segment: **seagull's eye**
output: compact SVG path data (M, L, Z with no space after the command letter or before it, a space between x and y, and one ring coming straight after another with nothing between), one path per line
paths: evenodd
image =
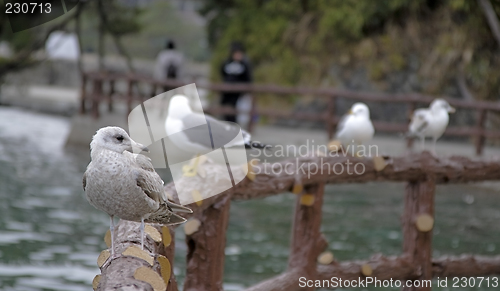
M120 135L121 136L117 136L116 139L121 142L124 140L124 137Z

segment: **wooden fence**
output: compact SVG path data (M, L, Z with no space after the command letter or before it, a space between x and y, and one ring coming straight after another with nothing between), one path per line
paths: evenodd
M391 103L406 104L408 118L410 118L418 103L429 103L439 96L429 96L418 94L393 94L360 92L328 88L287 87L272 85L239 84L195 84L200 88L216 92L243 92L254 93L251 110L246 114L250 115L248 129L251 133L255 125L255 116L267 116L277 118L316 121L324 122L329 138L333 137L336 125L340 118L336 111L336 100L343 98L357 101ZM129 112L135 104L142 102L151 97L156 96L158 89L162 92L189 84L188 83L174 80L159 81L144 76L91 72L83 74L81 91L80 114L86 114L88 106L93 117L98 118L100 114L99 109L99 104L105 102L108 106L108 110L112 112L114 100L121 99L125 101ZM494 102L457 100L453 98L441 97L447 100L450 104L458 109L466 109L475 112L476 122L475 126L469 127L448 127L444 135L475 138L476 153L481 156L486 138L495 139L500 138L500 131L486 129L486 124L488 112L500 113L500 103ZM326 111L322 114L312 113L290 113L271 108L258 108L258 93L263 93L276 96L304 95L325 98L327 105ZM401 133L407 131L408 123L396 123L373 120L374 126L377 132L394 132ZM213 114L230 113L239 113L231 108L212 107L205 110L209 113ZM126 82L127 86L126 92L119 92L116 87L117 82ZM134 90L138 84L148 85L150 92L137 92L140 90Z
M490 257L471 255L432 257L432 244L434 220L434 204L435 188L437 184L463 183L493 180L500 180L500 160L483 161L460 157L438 158L426 152L399 157L358 158L340 155L319 156L313 154L292 162L293 167L289 169L290 161L263 164L249 163L247 178L228 191L189 206L194 212L185 225L187 252L187 267L183 290L222 290L225 242L231 201L254 199L291 191L296 195L288 268L284 273L250 287L247 291L278 291L315 290L315 287L300 287L299 277L305 277L310 280L330 280L333 276L345 280L355 280L369 278L380 280L399 280L416 283L438 277L473 277L500 274L500 255ZM362 183L375 181L406 182L404 213L402 217L403 246L401 255L393 257L375 256L366 260L339 262L323 253L328 244L320 229L322 218L322 207L325 184ZM122 221L117 226L117 243L118 253L123 253L116 259L106 262L109 252L104 250L97 262L102 272L94 281L94 290L114 290L127 287L127 290L179 290L171 267L175 249L172 229L161 227L147 229L146 252L141 252L137 247L140 241L138 223ZM338 175L331 172L332 167L341 163L345 168L350 163L363 163L364 173L352 175L345 171ZM210 187L210 182L200 176L182 178L189 187ZM164 188L172 199L178 201L175 186L171 183ZM431 286L407 287L402 290L431 290ZM207 163L202 165L208 174L214 164ZM272 171L279 167L288 171ZM305 167L295 168L296 162Z

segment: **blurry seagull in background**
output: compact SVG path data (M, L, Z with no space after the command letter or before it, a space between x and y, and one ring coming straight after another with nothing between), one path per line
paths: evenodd
M200 154L204 154L221 147L227 148L236 147L243 147L247 149L257 148L262 149L272 148L271 146L252 141L249 133L239 127L237 124L218 120L208 115L201 113L192 111L188 98L183 95L174 95L169 102L168 115L165 124L167 134L173 143L181 149L199 157ZM242 139L236 138L241 129ZM195 162L195 169L198 164ZM196 173L196 169L192 170Z
M90 145L91 151L91 161L83 177L83 188L89 203L98 209L105 212L110 216L111 250L112 257L114 257L114 224L113 217L117 216L125 220L141 222L141 249L144 245L144 222L171 225L183 223L185 219L173 212L192 213L192 210L169 201L163 187L164 182L155 171L150 159L144 155L131 153L133 148L142 151L149 151L146 147L132 140L124 129L117 127L105 127L98 130L94 136Z
M425 138L431 137L433 142L432 151L435 155L435 147L437 139L442 136L449 122L449 113L454 113L455 109L448 104L448 102L443 99L438 98L433 101L427 109L418 109L413 113L406 137L418 137L421 141L422 147L422 151L425 150Z
M372 139L374 134L374 128L372 123L370 119L370 114L368 106L366 104L358 102L353 105L346 115L342 117L337 127L337 131L335 137L338 140L344 145L353 143L356 145L362 145Z

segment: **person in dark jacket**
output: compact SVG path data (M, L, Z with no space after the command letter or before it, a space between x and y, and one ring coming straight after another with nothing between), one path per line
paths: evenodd
M250 64L246 56L242 44L236 42L231 45L230 56L221 66L221 74L224 83L250 83L252 80ZM244 92L223 92L221 98L221 106L228 106L235 109L238 100L243 93ZM232 122L236 122L236 117L233 113L229 115L224 115L224 120Z

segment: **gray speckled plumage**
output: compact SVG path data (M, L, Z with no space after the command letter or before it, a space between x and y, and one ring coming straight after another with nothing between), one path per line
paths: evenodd
M171 225L185 222L184 218L173 213L175 211L192 213L191 209L169 202L162 187L164 183L160 177L155 171L150 159L143 155L131 153L133 148L147 151L146 147L132 140L124 130L118 127L106 127L98 130L91 143L91 161L83 177L83 186L87 199L94 207L107 213L112 217L117 216L123 219L132 221L157 223Z

